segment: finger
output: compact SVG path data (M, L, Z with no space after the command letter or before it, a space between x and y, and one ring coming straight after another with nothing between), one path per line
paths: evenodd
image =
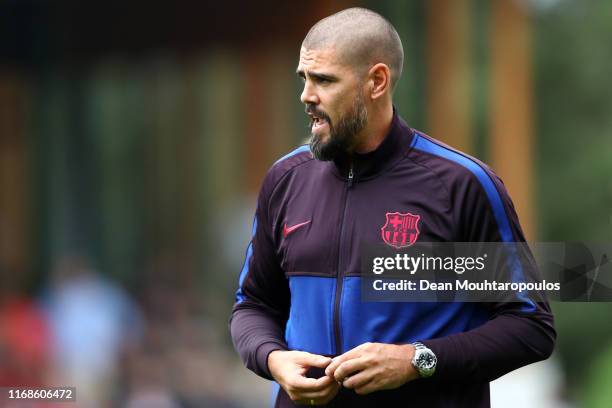
M331 401L335 398L339 391L342 385L335 382L333 382L333 383L327 391L325 395L320 401L324 404L325 404Z
M340 387L340 385L333 380L328 386L320 390L316 391L307 391L294 393L302 400L308 400L313 399L316 401L327 401L333 397L337 392Z
M296 363L312 367L325 368L331 363L332 359L329 357L303 352L298 355L296 359Z
M356 353L353 348L353 350L339 356L333 358L331 362L327 367L325 371L326 375L333 377L335 372L339 366L345 362L354 358L357 358L361 355Z
M327 367L325 370L325 374L330 377L334 377L335 370L339 367L338 366L344 362L344 360L342 356L338 356L334 358L333 358L331 362Z
M321 399L325 398L329 395L335 393L339 389L341 385L334 381L333 381L325 387L321 389L317 390L304 391L297 393L304 398Z
M379 390L381 388L373 378L368 382L367 382L359 387L355 388L354 389L357 394L361 395L365 395Z
M293 377L292 376L289 386L296 391L300 393L307 392L316 392L324 389L330 385L334 383L334 379L327 376L324 376L317 379L305 377L300 375L297 375Z
M372 370L364 370L344 380L342 384L345 388L354 389L357 391L357 389L360 389L365 386L373 380L374 376Z
M363 355L365 349L371 345L371 343L364 343L350 350L343 354L332 359L332 362L327 367L326 371L326 375L333 376L335 371L338 367L340 365L346 361L353 359L358 358Z
M342 383L346 378L354 374L367 368L368 366L365 359L361 356L360 358L352 359L343 363L336 369L334 373L334 377L337 381Z

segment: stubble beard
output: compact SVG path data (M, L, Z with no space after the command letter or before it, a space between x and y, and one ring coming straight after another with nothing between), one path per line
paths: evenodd
M337 121L337 124L332 124L328 116L322 116L327 120L329 127L329 136L326 141L323 141L323 135L311 134L309 141L310 150L315 158L322 161L330 161L344 154L351 154L357 143L357 135L366 127L368 120L367 108L366 108L361 95L358 95L351 110ZM310 108L316 114L316 109ZM318 115L322 115L321 111Z

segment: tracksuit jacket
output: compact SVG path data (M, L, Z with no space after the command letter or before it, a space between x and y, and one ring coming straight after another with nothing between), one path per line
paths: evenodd
M327 356L337 356L365 342L403 344L421 341L435 353L438 360L436 372L431 378L414 380L396 389L361 396L344 387L328 406L341 407L469 407L490 407L489 382L506 373L527 364L547 358L553 350L556 335L549 304L524 298L521 303L362 302L360 294L360 245L364 242L382 242L388 213L410 214L419 221L409 235L393 239L415 239L422 242L521 242L525 239L512 203L501 181L485 164L410 127L394 112L390 131L376 151L339 158L332 162L323 162L313 158L307 146L300 147L276 162L266 174L259 194L251 241L248 247L230 320L230 330L235 347L247 367L264 378L272 379L267 364L268 354L274 350L300 350ZM275 407L296 406L281 388L276 386Z

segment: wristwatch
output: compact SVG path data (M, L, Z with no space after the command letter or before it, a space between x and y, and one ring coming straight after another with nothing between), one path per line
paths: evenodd
M415 352L412 360L412 364L422 378L430 377L434 374L436 367L437 362L437 358L433 351L420 342L416 342L412 344L415 348Z

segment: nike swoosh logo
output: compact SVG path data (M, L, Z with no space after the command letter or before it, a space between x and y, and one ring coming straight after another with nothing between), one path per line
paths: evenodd
M307 225L308 224L312 221L310 220L303 222L292 226L288 228L286 222L283 229L283 233L284 237L286 237L291 233L303 226Z

